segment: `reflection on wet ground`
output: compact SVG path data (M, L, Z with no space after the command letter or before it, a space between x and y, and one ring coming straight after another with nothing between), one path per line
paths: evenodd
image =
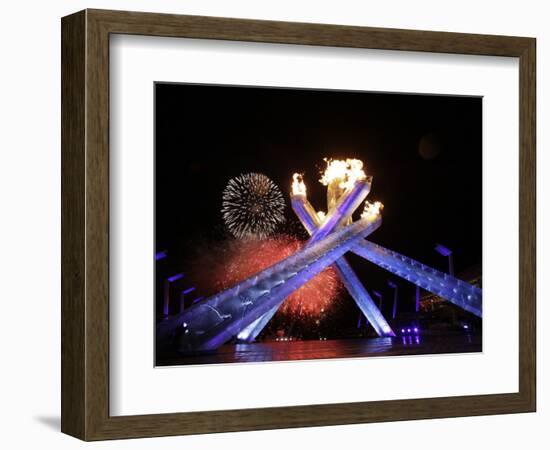
M394 338L382 338L360 339L305 341L264 342L245 344L224 345L214 352L197 355L181 355L174 352L167 352L159 353L157 360L157 366L176 365L184 365L280 361L287 361L380 356L393 356L427 354L480 352L482 348L480 335L463 334L447 336L401 336Z

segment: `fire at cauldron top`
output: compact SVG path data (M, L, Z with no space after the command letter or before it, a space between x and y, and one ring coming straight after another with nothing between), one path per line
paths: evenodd
M327 166L319 182L325 186L330 186L335 183L343 190L353 187L355 181L366 179L366 175L363 169L363 161L356 159L336 160L324 158L325 163L326 162Z

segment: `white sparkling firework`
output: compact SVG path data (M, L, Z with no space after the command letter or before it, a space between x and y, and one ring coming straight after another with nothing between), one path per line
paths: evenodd
M281 192L275 183L265 175L258 173L246 173L231 179L223 191L221 212L225 223L230 232L239 239L248 238L264 238L272 234L280 224L284 223L285 219L284 213L285 203Z

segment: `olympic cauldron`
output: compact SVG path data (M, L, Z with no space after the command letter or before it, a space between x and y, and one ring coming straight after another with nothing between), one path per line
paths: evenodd
M317 212L307 199L305 185L300 175L294 174L291 197L291 202L293 210L311 237L303 247L285 259L223 291L201 301L176 316L163 321L158 325L157 340L175 340L176 347L180 352L191 353L213 350L234 338L242 342L252 342L267 324L287 297L326 268L332 265L342 282L378 335L389 337L396 335L345 258L345 254L350 251L404 279L443 298L480 317L482 313L481 289L425 265L405 256L366 240L382 223L381 204L365 201L372 185L372 177L366 177L360 160L327 161L327 170L320 181L327 186L327 215ZM365 206L359 219L353 222L352 215L365 202Z

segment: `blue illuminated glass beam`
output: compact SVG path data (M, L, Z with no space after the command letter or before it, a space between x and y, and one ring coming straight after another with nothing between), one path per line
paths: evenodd
M482 318L482 290L449 274L444 273L423 264L413 259L368 241L364 240L351 250L358 255L419 287L443 298L461 308L477 316ZM250 342L258 335L276 312L276 310L259 320L247 330L243 330L240 337ZM315 218L317 214L309 202L305 199L303 209L307 213L303 215L306 229L316 226ZM397 305L396 298L397 292L394 292L394 302L392 308L392 315L395 319ZM292 208L296 208L295 201Z
M335 227L348 219L361 202L357 202L359 198L364 199L370 190L371 180L357 182L365 184L364 192L359 196L355 197L349 193L344 193L335 206L328 214L326 219L322 222L304 194L296 194L291 197L292 208L303 225L311 236L309 243L314 242L321 236L325 236L332 231ZM395 335L393 331L381 313L346 259L342 257L334 263L333 267L351 296L353 297L361 311L371 324L379 336L389 337ZM253 342L276 313L278 308L274 308L245 329L241 330L237 337L240 341Z
M333 266L348 291L357 304L360 309L380 337L396 336L393 331L377 307L369 294L355 273L345 257L340 258ZM292 206L294 211L308 232L314 235L317 227L321 226L321 221L311 205L303 195L294 195L292 198Z
M311 245L305 247L278 263L224 291L208 298L192 306L187 310L173 319L161 322L158 330L159 338L163 340L163 335L178 327L182 329L176 344L179 350L185 352L194 352L214 349L226 342L270 310L282 303L285 298L338 259L360 240L380 227L381 217L376 218L362 219L350 225L340 229Z
M441 297L478 317L482 317L482 290L449 274L438 271L413 259L366 240L362 240L353 248L352 252L404 279L432 293Z

